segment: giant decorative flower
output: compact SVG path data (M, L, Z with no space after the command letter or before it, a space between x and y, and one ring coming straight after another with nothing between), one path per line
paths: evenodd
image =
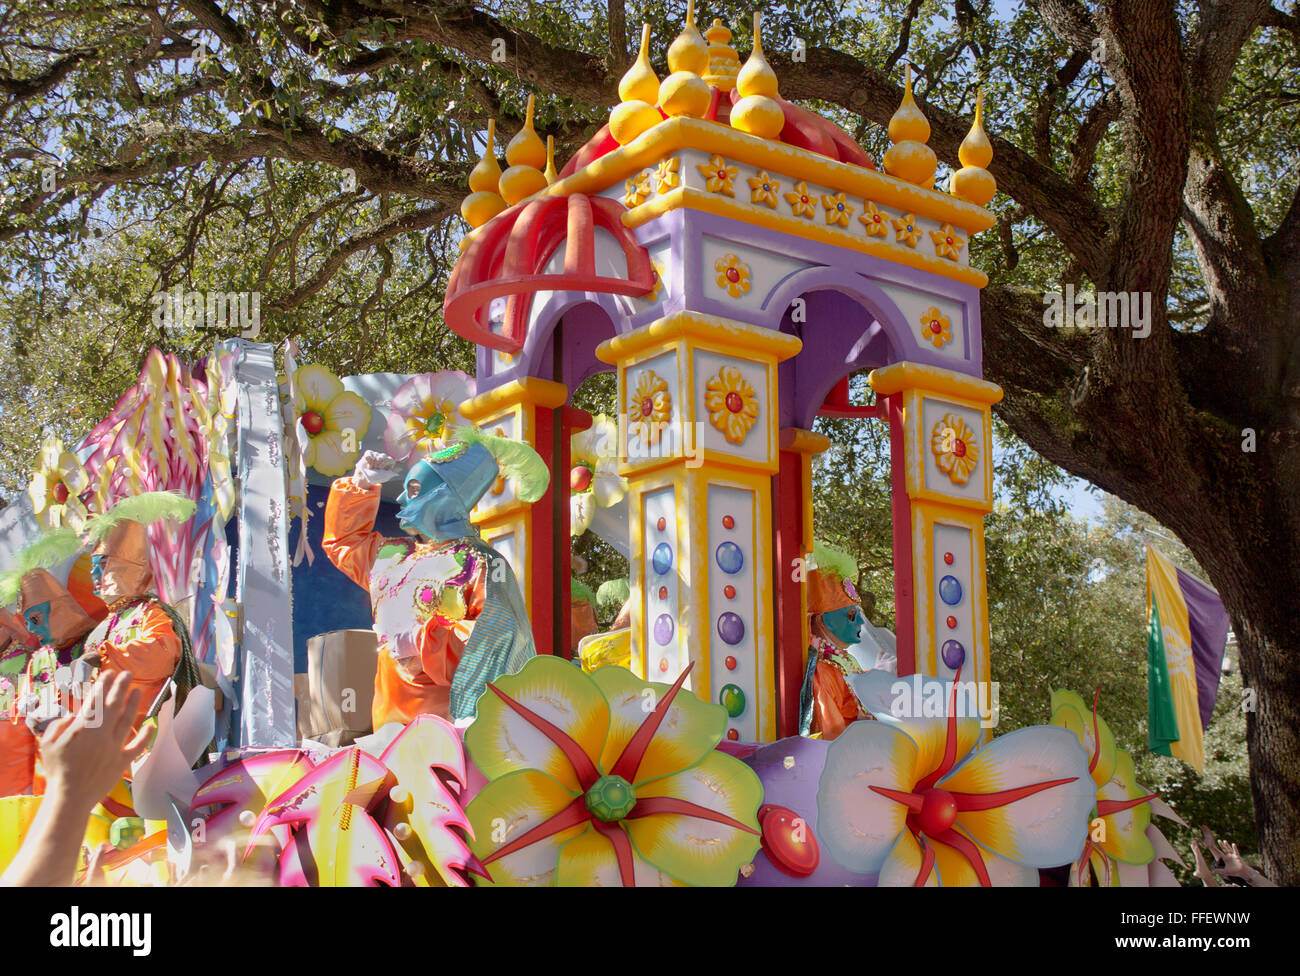
M570 531L573 536L582 535L591 525L596 507L608 508L618 503L627 492L627 481L618 474L618 432L616 423L604 414L597 414L590 429L573 434L571 438L570 509Z
M888 231L887 224L887 214L879 209L875 204L869 201L864 201L864 211L857 219L865 225L866 235L870 237L885 237Z
M652 370L647 369L640 374L627 408L630 436L639 436L646 444L656 444L671 419L672 411L672 402L666 381Z
M955 485L965 485L977 465L979 452L974 433L959 416L950 413L945 415L935 426L932 431L931 448L939 468Z
M822 201L825 212L825 223L847 228L855 208L847 203L844 191L834 195L828 194L822 196Z
M751 272L749 266L745 263L734 253L729 253L715 260L716 282L718 287L726 291L733 298L738 298L750 290L750 280Z
M734 198L734 180L738 172L738 166L728 165L726 160L720 155L714 154L708 164L697 164L697 168L706 179L706 188L711 192L719 193Z
M1071 732L1049 726L1026 727L978 747L980 719L958 716L957 694L960 683L916 676L909 680L874 671L847 679L863 705L878 721L855 721L830 744L818 789L818 835L833 860L852 871L878 873L880 886L1038 885L1037 869L1073 862L1084 845L1093 790L1085 754Z
M930 341L937 348L942 348L952 337L949 317L941 313L937 307L931 305L919 319L921 327L920 333L922 341Z
M914 248L921 237L922 231L915 216L911 214L906 214L901 217L892 219L891 223L896 233L895 241L900 243L904 243L908 246Z
M766 171L761 171L754 177L749 177L747 181L751 190L751 203L763 203L774 209L777 207L777 193L780 188L780 183L769 175Z
M759 403L753 387L745 378L740 369L729 365L723 365L717 374L706 382L705 404L710 413L710 421L715 428L722 432L728 443L742 444L759 416Z
M543 655L532 658L522 671L490 683L465 738L467 752L490 782L466 809L475 838L471 846L496 884L583 886L681 885L720 886L735 884L740 868L751 861L759 846L757 812L762 800L762 786L748 766L715 749L726 727L726 711L680 690L689 670L672 686L644 682L621 667L605 666L588 675L557 657Z
M74 452L65 450L62 440L55 436L45 440L39 452L37 465L28 488L35 517L44 527L57 528L67 525L75 529L80 528L88 513L79 496L90 484L89 475Z
M1088 885L1090 873L1100 885L1120 886L1120 864L1148 865L1156 858L1156 849L1150 836L1152 803L1159 795L1148 794L1136 783L1133 759L1127 751L1117 748L1113 734L1104 720L1098 716L1095 700L1091 711L1080 696L1071 691L1053 691L1051 698L1051 725L1065 728L1075 735L1089 757L1089 770L1095 791L1095 805L1088 838L1081 855L1073 867L1072 876L1078 884Z
M399 387L392 400L388 423L384 433L385 451L399 461L414 461L447 445L445 434L451 426L465 423L456 408L475 394L476 381L463 372L448 370L415 376Z
M306 464L326 476L337 477L349 473L360 454L361 446L371 419L371 409L362 397L344 389L342 382L324 366L306 364L294 372L294 413L309 437L304 453Z
M951 224L946 224L938 231L931 231L930 235L934 244L937 256L947 258L953 261L957 261L964 241L954 230Z
M811 219L815 216L816 201L815 197L808 189L806 182L801 182L794 187L792 192L784 194L785 199L789 202L795 216L804 216Z

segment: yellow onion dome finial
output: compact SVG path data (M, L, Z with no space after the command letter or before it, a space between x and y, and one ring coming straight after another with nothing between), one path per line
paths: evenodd
M524 125L507 146L506 156L510 166L501 176L499 184L501 195L510 207L545 188L547 184L542 170L546 162L546 149L534 128L535 96L529 95Z
M779 94L776 74L766 60L761 45L760 12L753 13L753 51L738 75L735 91L742 97L731 107L730 120L732 127L761 138L773 139L779 136L785 125L784 111L776 100Z
M702 117L707 113L712 100L712 92L709 86L700 76L707 72L709 63L708 47L694 25L694 0L688 0L687 24L668 50L668 63L671 74L661 82L658 94L659 106L667 116L681 116Z
M624 75L619 84L619 93L622 100L611 112L609 124L610 133L620 145L626 145L662 121L662 117L655 105L659 98L660 82L649 60L650 25L643 23L641 46L637 60Z
M694 20L694 0L688 0L687 18L685 27L669 48L667 59L670 72L690 72L697 75L703 75L709 68L709 54L708 47L696 27Z
M659 79L650 62L649 55L649 45L651 28L648 23L643 25L640 50L637 58L620 80L618 88L620 100L624 102L639 101L653 105L658 99Z
M554 136L547 135L547 162L544 174L547 185L553 185L558 179L558 172L555 165L554 156Z
M496 157L494 149L495 129L495 119L490 119L486 144L484 152L480 160L473 168L469 176L469 186L472 192L497 192L499 179L502 172Z
M753 15L753 49L749 58L739 73L737 80L737 90L742 97L763 96L774 98L779 96L777 76L764 56L761 41L761 14L756 11Z
M489 120L488 134L483 156L471 171L468 182L472 192L462 201L461 210L462 217L474 228L482 226L506 208L507 204L498 191L502 172L497 161L494 148L495 120Z
M733 33L722 24L720 20L715 18L711 26L704 35L708 43L709 63L707 71L702 77L705 82L723 92L728 92L736 88L737 77L740 67L739 57L729 43Z
M993 147L982 125L982 90L977 95L975 118L971 129L959 147L959 159L964 166L952 174L950 189L951 195L980 206L986 206L996 193L996 180L987 169L993 158Z
M899 108L891 118L888 129L889 137L892 143L882 162L887 174L913 184L927 186L932 184L938 161L933 151L925 144L930 135L930 125L914 99L911 78L911 67L907 66L905 92Z

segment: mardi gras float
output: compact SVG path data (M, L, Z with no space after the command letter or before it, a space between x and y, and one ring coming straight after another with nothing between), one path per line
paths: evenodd
M470 228L445 293L446 324L478 347L475 377L453 371L340 377L284 348L228 339L197 365L151 350L136 384L79 444L46 443L27 500L3 512L6 557L3 676L4 858L11 858L41 793L39 726L74 706L98 672L130 669L147 688L154 743L87 825L85 876L119 883L449 886L492 884L840 885L1167 884L1172 853L1151 818L1173 812L1134 781L1133 765L1092 703L1065 689L1044 704L1043 724L995 737L987 705L990 665L982 519L992 506L990 409L1002 392L981 377L980 290L988 278L968 262L970 236L993 227L991 150L978 109L947 192L937 191L928 125L908 82L880 168L840 127L782 98L754 16L752 53L743 65L718 20L701 37L690 12L660 80L649 62L649 27L608 123L560 169L528 119L497 161L493 126L461 210ZM850 558L813 539L812 462L831 442L812 428L818 415L888 424L892 448L896 635L868 624ZM573 581L573 538L591 530L628 559L629 576L592 590ZM612 370L618 379L616 414L593 417L568 402L585 379ZM849 375L868 370L874 403L850 403ZM593 604L619 608L612 628L596 626Z

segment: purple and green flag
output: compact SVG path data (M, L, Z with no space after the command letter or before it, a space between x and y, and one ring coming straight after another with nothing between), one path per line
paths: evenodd
M1200 772L1204 766L1203 732L1210 720L1216 700L1229 623L1228 616L1217 593L1147 546L1148 675L1149 746L1153 752L1183 759Z

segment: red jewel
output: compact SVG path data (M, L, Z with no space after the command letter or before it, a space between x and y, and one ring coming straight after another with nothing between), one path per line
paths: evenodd
M659 670L662 672L666 672L668 669L668 662L666 658L661 658L659 664Z
M736 591L733 585L728 584L724 588L724 595L729 599L734 599L736 595Z
M662 516L657 519L656 526L659 531L663 531L666 527L666 519Z
M950 237L946 239L946 243L949 245L953 245L953 239Z
M935 334L939 334L942 330L942 324L937 320L931 320L930 325L931 332Z
M666 600L668 595L668 589L664 586L660 586L658 593L659 599Z
M943 558L944 562L948 565L952 565L954 561L954 556L952 552L945 552Z
M735 670L737 666L737 659L733 656L726 657L724 662L725 666L728 670Z
M650 416L653 411L653 400L649 397L645 397L641 403L641 412L643 416Z
M740 395L733 391L728 393L725 399L726 408L733 413L738 413L744 408L744 402Z
M729 728L727 731L727 736L728 740L734 741L738 740L739 736L738 730L734 728Z
M795 877L807 877L815 872L820 862L819 847L812 830L801 817L789 808L773 805L765 805L758 811L758 818L761 829L761 844L764 851L775 866L784 872Z
M307 411L302 414L300 419L304 428L310 435L315 436L320 434L324 428L324 419L321 414L315 411Z
M56 484L53 490L53 495L54 499L57 504L63 504L68 500L69 494L69 490L65 483L60 482Z
M946 623L949 629L955 629L957 626L957 619L953 616L948 616L946 619Z
M724 181L726 180L727 175L725 170L718 170L717 173L717 178Z
M735 522L733 517L729 515L725 515L722 520L723 527L729 530L734 528Z
M740 281L740 276L739 271L734 267L726 269L725 276L729 281L734 283Z
M806 204L808 201L808 197L806 196L802 196L801 198L801 202Z
M955 457L960 458L965 456L966 452L966 445L963 439L959 439L954 442L952 453Z

